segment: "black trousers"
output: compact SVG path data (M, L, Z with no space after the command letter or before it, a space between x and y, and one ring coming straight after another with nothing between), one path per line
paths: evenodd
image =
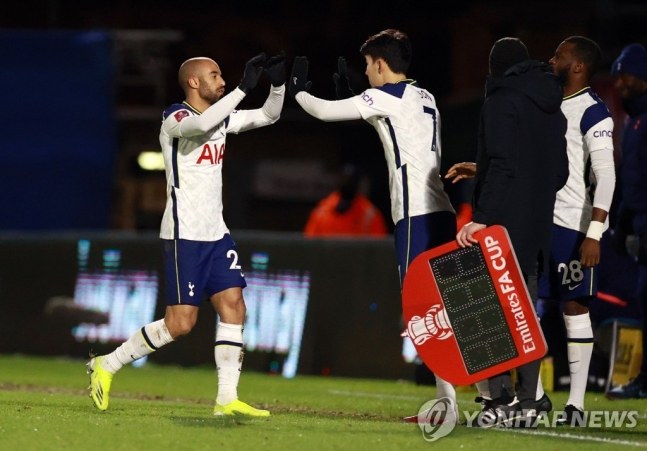
M521 366L517 368L518 388L515 393L521 404L522 408L533 408L536 396L538 381L540 370L541 358ZM504 397L514 397L515 391L512 382L510 373L506 372L488 379L490 392L492 399ZM531 300L536 309L538 295L538 275L527 276L523 274L527 285Z

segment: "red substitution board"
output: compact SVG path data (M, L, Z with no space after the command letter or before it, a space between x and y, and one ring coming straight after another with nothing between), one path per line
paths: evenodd
M473 235L478 243L463 249L454 241L422 253L409 266L403 285L403 312L408 334L421 358L434 374L455 385L468 385L543 357L548 349L507 232L502 226L491 226Z

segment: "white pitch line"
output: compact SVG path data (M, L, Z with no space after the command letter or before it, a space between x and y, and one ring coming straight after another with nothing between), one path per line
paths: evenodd
M390 399L413 400L419 400L423 399L422 397L401 395L393 395L372 393L358 392L351 391L333 390L328 390L328 393L337 395L365 397L385 399Z
M608 443L638 447L647 447L647 442L639 442L624 440L601 437L592 436L576 435L569 433L562 434L553 432L513 430L499 429L495 429L493 430L504 432L516 433L529 435L544 436L563 438L585 441L591 441L595 442Z

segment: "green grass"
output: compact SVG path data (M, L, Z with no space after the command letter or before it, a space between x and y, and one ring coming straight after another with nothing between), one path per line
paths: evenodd
M601 449L628 449L647 445L647 401L610 402L598 393L587 394L586 402L588 410L637 410L641 416L635 428L540 428L535 431L502 431L477 429L458 426L450 435L430 444L424 440L417 425L399 422L400 417L416 414L422 404L435 396L435 389L403 382L299 376L292 380L261 374L243 372L239 389L240 398L258 407L270 408L273 415L268 419L214 418L212 411L217 382L214 368L177 368L149 364L139 369L126 367L114 378L109 411L101 412L93 408L87 393L88 378L82 361L13 356L0 356L0 450L189 450L198 449L245 450L251 449L315 451L320 449L387 450L445 449L465 450L504 449L542 450ZM460 410L476 410L473 392L461 392L458 396ZM560 392L550 394L555 406L562 407L568 394Z

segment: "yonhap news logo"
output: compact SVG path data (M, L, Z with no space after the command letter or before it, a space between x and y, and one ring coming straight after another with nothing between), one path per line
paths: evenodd
M482 411L463 411L465 422L461 423L459 413L456 404L452 399L446 397L438 399L432 399L426 402L420 407L417 417L409 417L417 422L425 441L433 442L450 434L457 425L478 428L493 428L506 429L519 427L528 428L556 428L564 430L566 415L565 411L555 411L535 417L531 425L527 423L528 415L515 415L509 418L502 416L494 423L485 420ZM569 419L570 426L595 429L599 428L610 429L631 429L636 427L640 417L638 411L591 411L586 411L581 415L576 415Z
M420 407L417 417L417 422L424 439L430 443L448 435L454 428L459 421L457 406L453 400L447 397L429 400Z

